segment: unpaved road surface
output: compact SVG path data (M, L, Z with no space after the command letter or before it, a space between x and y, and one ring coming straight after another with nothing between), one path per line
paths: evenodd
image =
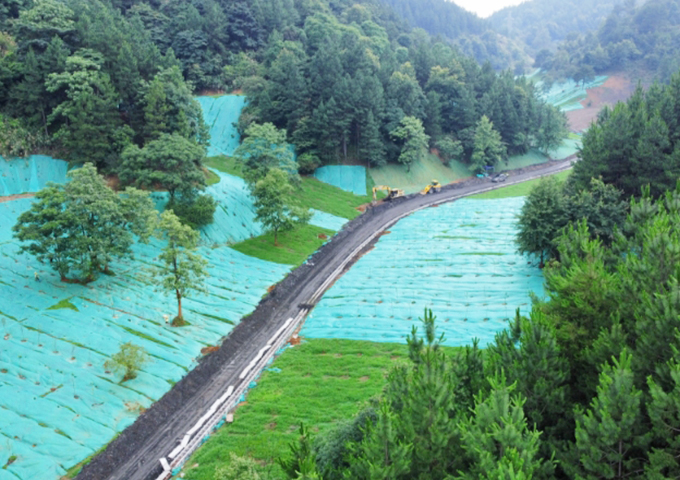
M552 174L570 168L573 158L557 162L550 162L509 172L510 176L505 183L493 184L487 179L472 179L443 187L440 193L432 195L413 194L369 209L363 214L345 225L343 229L310 258L308 262L292 272L272 290L251 315L243 319L226 338L219 350L205 357L194 370L178 383L87 465L75 479L80 480L155 480L163 471L159 459L166 456L174 449L185 434L225 390L227 386L238 383L239 373L282 325L288 319L297 315L311 303L318 301L318 292L329 285L328 279L338 274L338 269L346 270L351 264L342 266L351 257L358 257L358 249L404 216L431 205L450 201L492 189Z

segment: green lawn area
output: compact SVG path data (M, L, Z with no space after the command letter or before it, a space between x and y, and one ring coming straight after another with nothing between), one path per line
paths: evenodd
M536 179L514 185L467 197L471 199L493 199L513 197L524 196L528 195L531 191L542 179ZM570 169L556 174L551 177L554 178L561 182L565 181L571 172Z
M331 185L324 183L313 177L303 177L300 189L295 191L295 197L303 206L320 210L341 217L349 219L353 219L362 213L355 208L361 205L372 202L372 197L368 195L362 196L358 196Z
M285 478L278 466L274 464L275 459L288 454L288 444L297 439L300 421L319 433L325 431L341 420L348 420L359 411L368 399L379 394L385 383L385 375L393 365L408 361L407 345L341 340L313 339L285 351L272 366L282 371L265 371L258 381L258 386L248 393L247 399L235 412L234 423L223 426L186 462L183 472L185 480L213 480L216 467L229 460L229 451L241 456L249 455L258 460L263 472L271 472L271 478Z
M465 178L472 176L468 167L460 162L452 161L449 166L444 165L440 159L435 154L428 154L420 161L414 162L409 172L402 164L389 164L382 167L370 169L370 173L374 182L380 185L386 185L391 187L404 189L407 194L416 192L421 190L434 179L438 180L442 184L450 183Z
M203 162L205 166L210 167L222 172L230 174L235 176L242 177L241 168L237 161L234 157L228 157L224 155L209 157Z
M213 185L219 183L220 179L220 177L212 171L207 169L204 169L204 174L206 178L206 182L208 186Z
M244 241L231 246L236 250L244 254L272 262L297 266L301 264L327 240L318 236L323 235L329 238L334 235L334 231L313 225L308 224L288 232L279 233L278 240L279 246L274 246L274 233L268 233Z

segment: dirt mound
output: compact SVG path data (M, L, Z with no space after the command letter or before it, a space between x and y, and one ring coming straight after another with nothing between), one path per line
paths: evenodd
M566 113L570 129L575 132L580 132L585 130L596 118L600 110L606 105L613 106L618 102L627 100L636 88L636 82L624 74L619 73L610 76L603 85L587 90L587 97L579 103L585 108L571 111Z

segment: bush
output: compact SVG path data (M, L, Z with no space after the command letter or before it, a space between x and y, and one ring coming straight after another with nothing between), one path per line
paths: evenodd
M129 380L136 378L138 372L142 366L150 361L147 352L143 347L135 345L130 342L121 345L119 352L112 356L110 360L105 363L105 367L113 370L117 372L124 372L123 382Z
M7 159L15 157L25 157L30 155L40 148L44 148L48 146L48 140L41 132L32 132L28 130L17 120L4 117L0 114L0 155Z
M320 159L315 155L311 153L304 153L298 157L297 161L298 165L298 172L301 174L312 174L321 164Z
M215 212L217 203L213 197L209 195L198 195L190 202L181 199L177 201L170 201L166 207L166 210L172 210L175 215L179 218L182 223L196 229L209 224L213 222Z
M257 464L254 459L247 457L240 457L231 452L230 453L230 459L228 465L216 468L215 480L260 480L261 478L256 470Z

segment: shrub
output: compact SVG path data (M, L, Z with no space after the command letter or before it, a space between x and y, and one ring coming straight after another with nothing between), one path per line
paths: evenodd
M113 370L117 372L124 372L124 376L122 382L136 378L138 372L142 366L150 361L147 352L143 347L135 345L130 342L121 345L119 352L112 356L110 360L105 363L105 367Z
M301 174L312 174L321 164L319 157L309 152L303 154L299 156L297 160L298 164L298 172Z
M216 469L215 480L262 480L256 469L257 464L254 459L247 457L240 457L230 451L230 460L228 464Z
M191 202L181 199L177 201L170 201L166 207L166 210L172 210L175 215L179 218L182 223L196 229L209 224L213 222L215 212L217 203L213 197L209 195L198 195Z

